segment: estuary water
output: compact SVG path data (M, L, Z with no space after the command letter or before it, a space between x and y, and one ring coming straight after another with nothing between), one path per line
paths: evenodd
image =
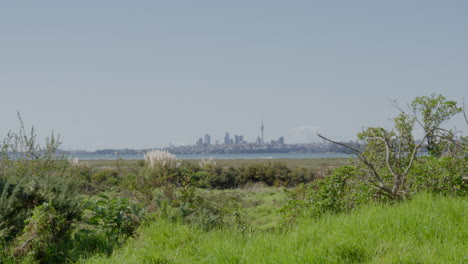
M349 154L341 153L250 153L248 154L182 154L176 155L177 158L182 160L189 159L205 159L209 158L218 159L299 159L322 158L346 158L351 156ZM144 159L143 155L108 155L86 154L80 154L76 155L70 155L76 157L80 160L113 160L121 158L122 159L127 160Z

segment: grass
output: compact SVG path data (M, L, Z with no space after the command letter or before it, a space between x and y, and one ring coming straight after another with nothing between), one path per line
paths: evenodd
M257 183L255 184L250 184L238 189L218 190L208 191L215 193L224 193L232 195L236 195L242 198L241 203L246 220L250 227L260 230L270 230L275 227L277 223L281 218L281 215L278 210L283 206L286 200L286 194L282 189L274 187L268 187L261 183ZM198 190L202 192L208 192L205 190Z
M124 247L116 251L110 258L104 256L91 258L87 263L262 263L468 263L468 199L459 198L435 197L427 194L423 194L410 201L394 206L373 205L349 214L326 215L319 219L305 220L295 227L285 232L260 231L260 230L244 233L228 228L206 232L191 226L161 220L150 223L141 229L137 238L132 240Z

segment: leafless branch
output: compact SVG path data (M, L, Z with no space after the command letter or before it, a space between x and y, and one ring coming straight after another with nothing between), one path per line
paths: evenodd
M468 118L467 114L466 103L464 99L463 102L463 112L464 118L468 126Z
M428 133L426 133L422 140L414 147L410 157L410 161L404 172L404 177L406 177L409 172L409 171L411 168L415 159L417 152L420 148L422 145L424 141L427 137Z
M325 137L324 136L317 133L318 136L323 139L327 141L347 148L351 150L371 171L375 178L378 182L378 188L388 193L393 196L392 190L387 186L385 184L377 171L372 163L371 163L362 155L361 151L348 145L344 143L332 140Z

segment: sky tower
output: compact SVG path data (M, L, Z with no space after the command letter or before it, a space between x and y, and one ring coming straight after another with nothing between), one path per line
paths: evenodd
M263 121L262 119L261 125L260 129L261 127L261 144L264 144L264 128Z

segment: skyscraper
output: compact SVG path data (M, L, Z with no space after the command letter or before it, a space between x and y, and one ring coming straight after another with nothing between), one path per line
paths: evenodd
M224 139L224 144L226 145L230 145L230 136L228 132L226 132Z
M208 145L207 146L211 144L211 139L210 135L206 134L205 133L204 140L204 145Z
M261 127L261 144L264 144L264 130L263 119L262 121L260 129Z
M277 143L278 141L278 144L282 145L286 144L284 142L284 137L282 136L278 139Z

